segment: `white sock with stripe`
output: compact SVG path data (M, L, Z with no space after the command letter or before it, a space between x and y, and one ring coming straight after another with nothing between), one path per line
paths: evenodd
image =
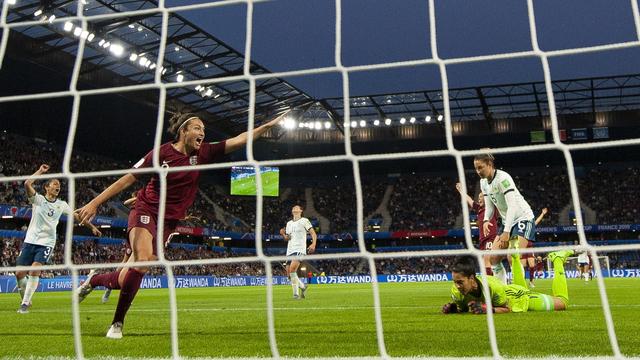
M31 304L31 299L36 290L38 286L39 280L39 276L29 276L29 277L26 284L25 292L23 297L22 304L26 304L27 305Z

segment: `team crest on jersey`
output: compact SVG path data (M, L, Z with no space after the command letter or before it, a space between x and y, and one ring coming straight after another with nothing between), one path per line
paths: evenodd
M193 165L197 165L198 163L198 157L196 156L191 156L189 159L190 164Z
M510 185L510 181L509 183L508 179L506 179L502 181L502 185L504 188L508 188Z
M141 223L145 224L149 224L150 220L150 216L144 215L142 215L141 217L140 215L140 219Z

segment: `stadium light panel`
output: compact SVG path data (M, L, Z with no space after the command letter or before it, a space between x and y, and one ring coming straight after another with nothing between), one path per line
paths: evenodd
M136 26L133 24L129 24L128 27L132 29Z
M364 120L360 120L359 124L360 126L361 127L366 127L366 121Z
M325 130L326 129L330 129L331 127L331 122L328 122L328 121L324 123Z
M111 44L108 40L107 42L103 44L103 48L107 48L111 46Z
M405 124L406 122L406 117L405 119L404 117L400 119L400 124Z
M147 59L146 57L142 57L140 58L139 59L139 65L144 66L146 65Z
M162 75L165 75L167 71L166 67L165 69L164 67L162 70Z
M178 46L175 46L174 49L177 53L180 49Z
M410 123L413 123L411 124L415 123L416 119L415 117L411 117L410 119Z
M43 14L43 10L41 9L37 9L34 13L34 15L33 13L34 17L37 17Z
M322 128L322 123L320 121L316 121L314 125L316 125L313 127L317 130L321 130Z
M152 63L149 68L153 70L154 69L157 67L156 63Z
M95 37L95 34L94 33L90 33L87 38L87 39L90 43Z
M214 97L214 99L216 99L220 97L222 95L220 93L216 93Z
M103 39L101 39L98 44L99 46L103 46L106 41Z
M85 30L84 29L81 33L80 37L83 39L87 39L89 35L89 32Z
M9 0L7 1L8 5L14 5L16 4L16 0Z
M73 30L74 26L74 24L68 21L66 22L65 23L63 29L67 32L69 32Z
M49 20L48 18L49 23L53 23L53 22L56 18L56 16L57 15L53 14L49 17Z
M385 119L385 123L387 126L391 125L392 121L390 118L386 118L388 119Z
M197 85L195 88L196 91L199 91L202 87L202 85Z
M298 126L299 128L303 128L307 125L304 123L300 122L299 124L298 122Z
M440 123L443 119L443 115L438 115L437 119Z
M354 128L358 127L357 126L357 122L356 121L352 121L351 123L351 127Z
M139 56L135 53L131 53L129 57L129 60L133 62L136 61L136 60L138 57Z
M81 35L82 31L83 30L79 27L76 27L74 30L73 34L77 37L79 37Z
M178 74L176 77L177 82L182 82L184 80L184 76L182 74Z
M209 96L213 95L213 90L210 88L206 90L205 95L205 96Z
M375 126L379 126L380 125L380 121L377 119L376 120L375 119L373 123Z
M137 29L138 32L141 32L143 29L140 25Z
M204 66L206 67L204 68L209 68L209 64L207 63L206 62Z
M122 45L118 44L110 44L109 50L114 56L118 57L122 57L124 54L124 48Z
M425 122L429 123L431 120L431 116L427 115L426 117L425 115Z

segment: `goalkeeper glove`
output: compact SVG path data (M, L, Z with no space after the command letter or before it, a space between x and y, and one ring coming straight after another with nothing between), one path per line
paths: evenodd
M458 309L457 304L453 303L446 303L442 308L442 313L445 314L458 313Z
M478 301L470 301L468 305L471 312L475 314L486 314L487 312L487 308L486 304ZM495 308L493 308L493 312L495 313Z

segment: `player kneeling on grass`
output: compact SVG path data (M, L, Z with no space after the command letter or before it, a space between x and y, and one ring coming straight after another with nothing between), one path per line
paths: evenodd
M515 270L518 266L514 267L514 283L508 286L493 276L487 276L486 279L494 313L566 310L569 302L567 283L564 268L565 260L574 252L570 250L553 252L548 255L553 264L555 274L552 285L553 296L530 291L525 280L523 271ZM474 257L467 256L457 260L451 269L454 283L451 289L452 302L445 304L442 309L444 314L471 312L475 314L484 314L488 310L484 299L482 278L476 275L476 261ZM519 255L512 255L515 264L519 261Z
M289 274L293 290L293 299L305 298L306 288L304 284L299 278L297 273L302 257L308 253L312 254L315 250L317 239L317 235L310 222L307 218L302 217L303 208L299 205L292 206L292 213L293 219L287 222L286 229L281 229L280 233L288 243L286 256L291 258L287 267L287 273ZM312 244L307 247L307 232L312 236Z

